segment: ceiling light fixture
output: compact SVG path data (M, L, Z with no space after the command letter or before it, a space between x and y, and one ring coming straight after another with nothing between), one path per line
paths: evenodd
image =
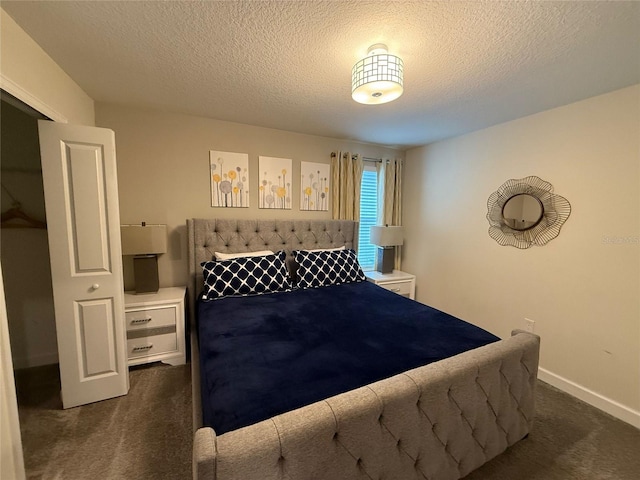
M369 48L367 56L355 64L352 70L352 98L357 102L365 104L383 104L396 99L403 94L403 62L401 58L387 53L387 46L383 44L375 44Z

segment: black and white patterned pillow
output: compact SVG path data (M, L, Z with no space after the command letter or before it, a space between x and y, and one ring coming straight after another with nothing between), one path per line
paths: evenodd
M202 262L204 281L204 300L210 300L230 296L242 296L262 294L283 291L290 291L292 287L285 264L286 254L283 250L275 254L260 256L239 258L221 261Z
M298 265L297 274L297 286L301 288L308 288L363 281L365 280L365 276L358 262L355 251L351 249L346 250L313 252L300 250L295 250L293 253L295 261Z

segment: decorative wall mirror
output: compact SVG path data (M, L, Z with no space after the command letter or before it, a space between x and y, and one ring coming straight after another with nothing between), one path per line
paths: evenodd
M559 235L562 226L569 216L571 211L571 206L565 198L554 193L552 185L536 176L530 176L525 178L508 180L495 192L489 197L487 218L490 224L489 235L501 245L525 249L533 245L542 246Z

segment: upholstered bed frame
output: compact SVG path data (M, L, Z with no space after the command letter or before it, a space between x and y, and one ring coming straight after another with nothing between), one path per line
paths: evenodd
M212 258L214 251L239 252L262 250L286 250L354 246L355 222L326 220L187 220L189 245L189 277L194 414L193 479L226 480L268 480L427 479L431 480L460 479L529 434L533 421L540 337L516 330L510 338L433 363L219 436L210 427L202 427L198 351L195 325L195 299L202 287L201 262Z

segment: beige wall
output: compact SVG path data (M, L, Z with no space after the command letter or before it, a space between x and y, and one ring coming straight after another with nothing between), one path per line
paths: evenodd
M640 84L452 139L406 152L404 204L406 232L403 268L417 275L417 299L475 323L505 338L513 328L524 328L524 317L535 320L535 330L542 338L541 365L544 378L640 427ZM500 246L488 236L487 198L507 179L536 175L553 184L556 192L569 200L573 211L558 237L545 246L524 250Z
M0 87L57 121L63 121L74 124L94 125L94 102L16 23L4 10L0 9Z
M377 158L384 156L403 158L402 152L377 146L215 120L199 117L141 110L113 105L98 103L96 107L96 125L115 130L121 223L166 223L169 231L169 252L159 257L160 286L185 285L187 280L186 218L288 218L330 219L331 213L299 211L299 182L293 182L292 210L266 210L258 208L257 197L252 194L249 208L211 208L209 170L209 150L249 153L249 188L256 188L258 181L258 155L288 158L292 158L293 178L299 178L301 161L329 163L331 152L338 149L350 151ZM125 259L125 288L132 288L131 259Z

